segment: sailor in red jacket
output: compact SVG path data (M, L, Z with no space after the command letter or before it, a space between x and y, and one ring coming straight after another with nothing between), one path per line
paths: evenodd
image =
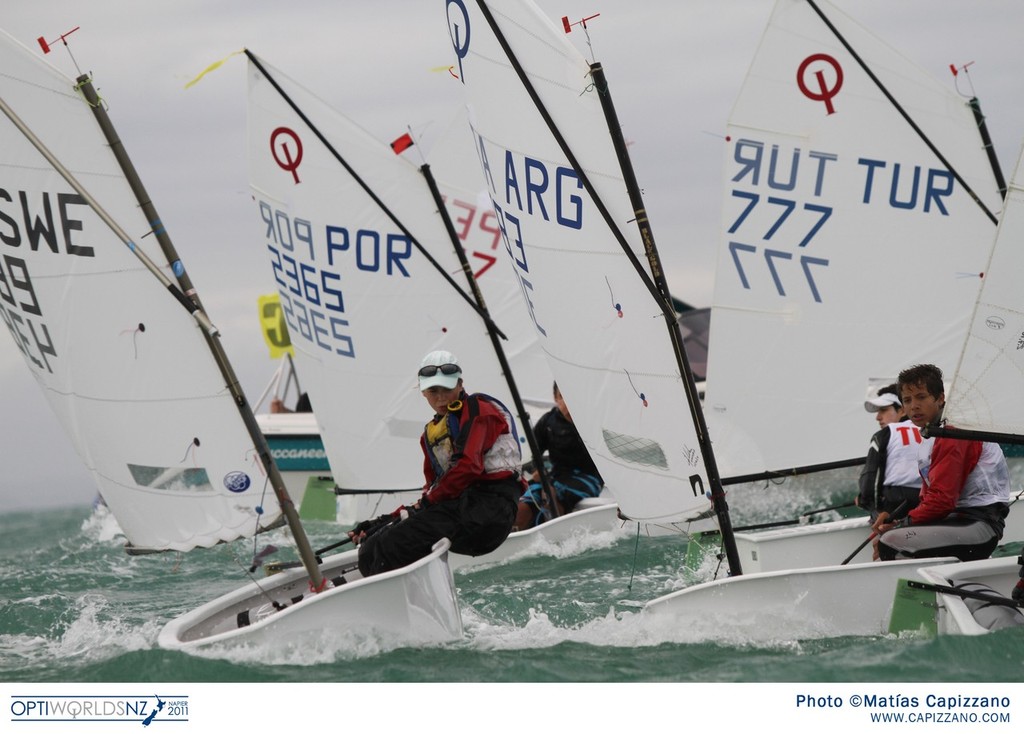
M426 425L420 443L424 456L424 493L413 506L398 508L393 514L359 524L350 534L360 546L359 567L364 576L398 568L428 555L437 541L446 536L451 542L451 552L475 556L491 552L507 538L515 519L518 498L526 486L520 476L521 453L511 414L497 399L481 394L467 394L463 387L462 371L454 354L438 350L423 357L418 373L419 387L435 415Z
M1001 448L995 443L940 437L922 441L918 463L923 482L919 504L902 520L891 522L888 513L881 513L873 527L878 536L875 542L876 559L912 558L953 556L966 561L989 557L1002 537L1009 506L1010 489L1008 468ZM898 383L905 412L913 423L920 428L939 423L944 405L944 392L941 369L933 365L917 365L901 372Z

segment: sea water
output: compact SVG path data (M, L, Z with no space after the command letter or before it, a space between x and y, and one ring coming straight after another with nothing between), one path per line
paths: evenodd
M283 548L289 542L284 530L273 538L249 539L183 554L126 555L116 521L88 506L9 513L0 518L0 680L10 682L422 682L878 682L1016 682L1024 679L1024 634L1014 629L977 637L880 636L760 643L715 634L713 643L703 632L715 619L688 620L666 630L638 613L644 602L700 580L717 569L687 569L685 537L638 537L631 532L599 533L541 555L455 575L466 635L459 642L421 647L391 647L386 640L330 641L283 655L253 652L218 659L162 650L155 644L160 629L172 618L245 583L254 550L270 542ZM735 524L766 522L852 499L853 489L815 491L813 483L781 485L749 485L729 491ZM323 547L341 538L340 526L320 521L306 526L314 547ZM834 511L819 519L837 519Z

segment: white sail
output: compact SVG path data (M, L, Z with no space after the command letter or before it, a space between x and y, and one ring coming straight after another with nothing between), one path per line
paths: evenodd
M334 479L341 488L362 490L407 489L422 485L422 455L417 444L429 411L417 387L416 368L423 355L438 348L453 352L461 360L467 389L494 395L515 414L515 407L482 318L461 294L468 294L468 284L422 172L292 79L262 60L258 61L304 115L304 121L251 59L249 69L249 147L250 175L261 228L260 251L268 253L296 353L296 361L316 415ZM497 269L488 267L498 233L492 220L469 193L439 181L458 233L467 243L468 255L495 321L504 331L510 298L508 280L498 283ZM537 340L530 330L521 327L508 333L507 352L518 382L537 370L516 370ZM551 396L549 373L524 381L524 393ZM414 237L452 278L454 286L413 246ZM333 151L314 133L314 127L329 143ZM352 168L350 172L335 156L335 152ZM376 202L355 177L379 198Z
M989 252L1001 201L969 104L826 2L815 3L948 163L933 152L806 0L778 1L728 122L722 230L714 293L705 410L722 477L734 477L863 457L868 432L862 407L869 390L893 381L901 369L916 363L934 363L951 373L958 356ZM965 188L964 181L989 210L986 214Z
M465 85L470 119L486 186L502 224L504 242L545 353L585 444L624 514L639 520L685 519L711 508L706 496L707 478L681 375L669 339L663 311L619 246L619 235L642 262L645 257L619 165L586 61L534 4L504 1L486 3L542 102L581 166L577 173L549 129L475 2L447 2L446 10L454 56L452 70ZM610 227L580 180L585 173L610 213Z
M502 346L522 398L536 420L542 412L535 409L553 407L553 378L531 318L524 307L519 280L506 256L497 217L480 175L479 164L472 138L469 133L465 107L461 106L430 149L428 156L431 169L445 198L445 203L492 318L507 337Z
M1024 268L1024 152L1022 151L1009 187L995 243L970 324L970 330L949 390L944 417L956 428L1024 435L1024 294L1018 279Z
M250 437L200 329L179 304L6 116L0 123L0 316L134 550L184 550L250 535L280 517L280 509L268 485ZM0 34L0 97L122 229L156 262L162 256L129 186L87 104L72 81L6 34Z

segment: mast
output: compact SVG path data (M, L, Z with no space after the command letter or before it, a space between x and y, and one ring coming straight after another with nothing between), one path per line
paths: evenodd
M668 329L705 464L715 509L719 516L723 538L731 575L738 575L742 573L724 495L710 443L694 379L687 360L660 261L656 251L643 204L613 109L611 119L606 104L603 75L599 83L595 76L595 84L601 91L601 101L626 183L641 232L651 272L649 276L617 225L613 217L551 116L484 0L477 0L477 5L535 107L582 184L637 275L659 306ZM694 492L703 492L702 479L695 473L689 479Z
M1007 192L1007 185L990 136L987 128L986 119L981 109L980 102L976 96L972 96L968 103L978 125L979 132L997 184L1001 197L1005 200Z
M589 66L602 107L642 240L652 276L659 295L658 302L663 314L675 355L694 422L710 485L711 499L717 516L731 575L736 576L743 574L733 532L730 515L694 379L673 309L672 302L650 224L610 93L602 65L596 61Z
M312 588L318 591L324 584L315 555L278 469L272 458L269 448L215 330L204 330L203 334L224 379L271 484L274 493L296 542L303 564L309 574ZM165 228L106 112L88 75L83 74L76 80L136 198L183 292L182 298L190 302L199 313L204 313L201 302Z
M484 299L463 247L432 173L428 164L424 164L420 169L427 183L440 215L453 245L475 301L486 325L489 337L511 393L531 451L535 468L539 475L543 489L551 505L551 512L557 517L560 513L555 492L550 482L532 426L513 375Z

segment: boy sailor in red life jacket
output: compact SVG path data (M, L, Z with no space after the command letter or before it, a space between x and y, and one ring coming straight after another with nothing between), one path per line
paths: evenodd
M359 546L359 568L364 577L398 568L428 555L437 541L446 537L451 541L451 552L475 556L493 551L508 537L515 519L518 498L526 486L519 474L521 453L511 414L498 400L482 394L467 394L463 387L462 372L455 354L436 350L423 357L418 373L419 388L435 414L419 439L424 456L425 487L421 498L411 507L400 507L390 515L361 523L348 534Z
M998 443L940 437L923 440L919 457L919 468L923 481L919 504L903 519L893 523L886 512L881 513L873 526L877 536L874 542L876 560L953 556L965 561L989 558L1002 536L1009 505L1009 476L1006 462ZM897 381L905 413L918 428L939 423L944 405L944 392L941 369L933 365L917 365L901 372Z

